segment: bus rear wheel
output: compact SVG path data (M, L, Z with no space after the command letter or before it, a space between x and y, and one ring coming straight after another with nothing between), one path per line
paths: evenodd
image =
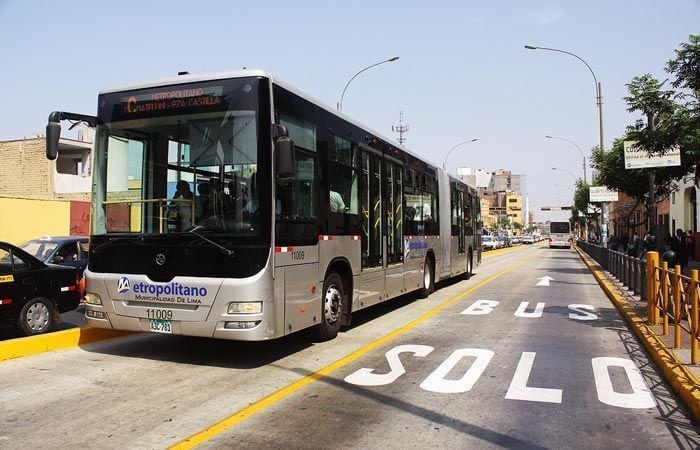
M332 339L336 337L339 331L342 319L345 296L343 281L341 276L334 272L332 272L326 276L324 281L321 301L322 305L320 323L313 329L313 336L317 339L323 341Z
M426 298L433 292L434 288L435 278L434 273L434 269L431 257L426 257L424 264L423 271L423 287L419 290L419 294L420 298Z

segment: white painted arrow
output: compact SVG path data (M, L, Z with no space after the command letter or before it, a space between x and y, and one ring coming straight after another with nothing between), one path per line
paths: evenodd
M546 277L537 278L541 281L538 281L538 283L536 283L536 286L548 286L550 285L550 281L553 281L554 279L548 276L544 276Z

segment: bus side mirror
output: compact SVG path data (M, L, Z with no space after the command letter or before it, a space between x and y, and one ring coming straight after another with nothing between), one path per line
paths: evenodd
M279 180L284 181L292 179L296 177L296 164L294 146L293 141L288 137L281 137L276 141L275 145L277 176Z
M289 137L288 130L282 125L276 124L273 126L273 130L275 141L275 163L277 171L277 179L281 181L287 181L296 177L296 164L294 147L294 143Z
M56 122L49 122L46 127L46 155L47 159L51 160L55 160L57 158L59 141L61 132L61 127L60 123Z

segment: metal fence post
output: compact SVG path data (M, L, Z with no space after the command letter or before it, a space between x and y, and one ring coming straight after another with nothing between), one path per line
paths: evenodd
M662 314L661 321L662 319L662 334L667 337L669 324L668 318L669 292L669 288L668 265L668 261L662 261L662 269L660 273L661 280L662 296L661 314Z
M647 286L646 279L647 273L646 268L647 268L645 259L640 257L640 263L639 267L640 271L639 277L640 293L641 298L644 302L647 298Z
M681 276L681 266L677 264L674 268L673 284L672 288L673 298L674 334L674 348L681 348Z
M649 251L651 252L647 252L646 266L647 304L647 320L650 325L657 325L656 302L656 295L657 291L656 282L656 268L659 262L659 256L658 252Z
M698 297L700 293L698 291L698 280L699 274L697 268L691 271L691 285L689 290L691 297L691 317L689 318L691 333L691 364L697 364L700 358L698 356L698 331L700 326L698 322L699 318L698 305Z

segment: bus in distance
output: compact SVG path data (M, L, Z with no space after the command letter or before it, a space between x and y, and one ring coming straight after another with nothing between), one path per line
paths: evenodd
M243 70L205 75L183 75L163 80L100 91L96 116L56 111L50 114L47 129L47 158L56 158L61 120L83 121L95 127L89 266L86 272L86 321L90 327L253 341L272 339L310 328L318 339L332 339L355 312L414 290L427 297L438 280L459 276L469 277L481 258L481 216L477 190L413 153L260 70Z
M566 221L556 222L550 222L549 231L549 247L552 248L558 247L559 248L570 248L573 237L571 231L570 222Z

